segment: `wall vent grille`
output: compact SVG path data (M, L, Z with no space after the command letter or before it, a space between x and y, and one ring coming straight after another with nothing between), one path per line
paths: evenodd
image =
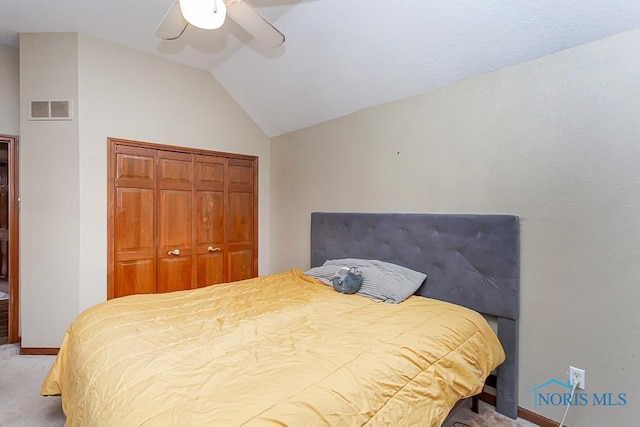
M43 101L39 100L30 100L29 120L72 120L72 105L70 100L47 100Z

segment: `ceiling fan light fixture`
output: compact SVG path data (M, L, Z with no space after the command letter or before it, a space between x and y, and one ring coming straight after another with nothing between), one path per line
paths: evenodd
M226 6L224 0L180 0L180 9L185 20L196 27L204 29L216 29L222 26L226 17Z

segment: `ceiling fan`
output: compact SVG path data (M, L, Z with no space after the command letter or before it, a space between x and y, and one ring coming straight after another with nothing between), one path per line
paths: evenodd
M242 0L175 0L156 29L155 35L164 40L174 40L180 37L190 24L200 28L209 29L219 28L224 22L227 15L256 39L265 45L271 47L281 46L285 40L285 36L270 23L257 13L258 12Z

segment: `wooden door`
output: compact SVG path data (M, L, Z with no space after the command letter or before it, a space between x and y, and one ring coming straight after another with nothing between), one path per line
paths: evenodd
M196 286L201 287L226 282L227 274L225 267L224 258L227 251L225 239L225 189L226 159L221 157L213 156L195 155L195 197L196 209L195 222L196 278Z
M228 159L226 214L227 225L226 229L228 252L226 261L228 274L227 281L235 281L255 277L257 273L257 265L256 246L257 242L256 229L255 186L256 181L255 162L242 159Z
M6 149L1 150L2 158L8 165L8 174L6 178L6 201L7 207L6 218L2 218L3 227L7 228L6 235L6 245L3 249L7 250L8 259L2 261L7 263L6 268L3 272L8 280L9 295L8 310L8 343L19 342L19 310L20 304L19 297L20 293L19 286L19 199L19 179L18 136L0 135L0 144L4 144ZM6 219L8 227L3 226ZM3 176L3 186L5 181Z
M191 289L193 276L193 204L193 160L191 154L166 151L158 151L158 248L157 257L158 263L157 292L164 292Z
M109 139L110 158L109 167L109 184L107 296L111 298L137 293L166 292L188 289L249 278L257 276L257 157L237 155L115 139Z
M155 164L155 150L122 146L117 146L115 170L114 237L113 235L115 258L114 278L111 297L123 296L136 293L153 293L156 289L155 203Z
M8 281L9 259L8 253L9 243L9 169L8 165L4 160L7 154L3 154L2 163L0 163L0 280ZM3 148L2 153L6 153L9 149ZM6 144L2 143L3 146Z

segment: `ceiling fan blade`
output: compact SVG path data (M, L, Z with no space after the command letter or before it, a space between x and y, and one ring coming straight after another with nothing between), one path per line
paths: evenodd
M175 0L156 29L154 34L158 37L165 40L174 40L180 37L183 33L188 25L187 21L183 17L180 8L179 1Z
M242 0L231 0L227 2L227 15L256 39L266 46L275 47L281 46L285 40L284 35Z

